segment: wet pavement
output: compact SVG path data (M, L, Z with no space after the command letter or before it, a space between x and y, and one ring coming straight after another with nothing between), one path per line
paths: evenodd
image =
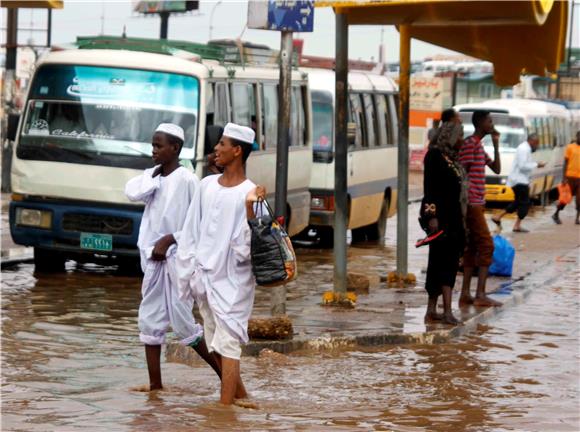
M42 431L111 430L118 431L241 430L319 430L329 428L340 430L452 431L475 430L576 431L580 429L578 383L580 359L578 325L580 294L576 251L561 258L555 265L560 275L541 290L534 291L527 299L475 333L445 344L409 345L312 353L243 358L243 377L260 409L224 408L215 403L220 388L212 372L200 363L193 367L165 362L163 370L167 390L153 395L130 390L146 382L142 348L136 338L138 281L92 270L88 273L76 271L58 278L33 278L30 264L3 274L2 403L2 431Z
M533 287L525 301L508 309L472 333L443 343L341 348L326 352L302 351L285 356L276 354L242 358L243 379L259 409L225 408L215 404L220 387L211 370L196 360L192 366L164 362L163 371L166 390L155 395L131 390L147 382L142 347L137 338L137 310L140 298L140 279L119 275L114 268L69 265L64 275L35 275L32 264L24 264L2 271L2 430L19 431L133 430L138 431L223 430L332 430L473 431L580 431L579 401L580 353L579 333L580 297L578 257L580 232L572 223L572 209L563 213L564 226L549 224L549 210L537 208L526 223L534 232L524 236L506 232L518 251L514 277L523 277L523 287ZM298 248L301 276L289 289L289 311L299 338L341 332L352 322L363 333L375 332L377 323L393 332L410 333L427 331L421 320L426 297L423 287L427 249L410 249L410 269L419 277L415 287L387 288L378 276L394 269L394 219L389 220L385 246L349 247L349 270L371 275L371 294L360 298L355 311L340 311L319 307L321 293L331 287L332 253L314 248ZM260 288L256 298L256 315L266 314L269 306L268 291ZM507 279L495 278L489 283L500 290L499 297L513 295ZM410 241L420 234L411 217L417 212L416 205L410 207Z

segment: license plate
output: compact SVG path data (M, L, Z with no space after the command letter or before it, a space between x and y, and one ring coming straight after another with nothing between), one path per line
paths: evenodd
M85 249L101 251L112 251L112 247L113 243L112 235L104 234L81 233L80 240L80 245L81 249Z

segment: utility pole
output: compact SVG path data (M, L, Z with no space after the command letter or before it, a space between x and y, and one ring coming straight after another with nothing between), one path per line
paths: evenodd
M293 44L292 46L293 33L290 31L281 31L281 38L280 61L280 73L278 97L278 106L279 120L277 134L276 170L275 191L275 217L286 226L287 216L287 200L288 166L290 139L291 82L291 63ZM281 285L272 289L271 302L271 309L272 315L280 315L285 313L286 305L286 289L285 285Z
M348 142L347 126L348 118L347 114L348 92L348 24L346 14L336 13L335 18L335 37L336 55L335 78L335 151L334 159L335 167L335 186L334 195L335 203L334 226L334 292L345 295L347 288L347 246L346 242L347 226L347 208L348 204L347 187L347 164Z
M4 114L9 114L16 111L14 98L16 94L16 74L17 58L18 36L18 8L7 8L6 58L5 63L4 94L1 95L3 104L7 108ZM1 190L9 193L11 189L10 180L12 145L8 140L0 143L2 146L2 167ZM5 126L5 117L0 122Z
M397 272L403 276L408 273L408 190L409 152L409 115L410 93L410 46L411 42L409 25L402 25L399 27L400 35L400 64L399 87L400 102L399 113L398 169L397 225Z

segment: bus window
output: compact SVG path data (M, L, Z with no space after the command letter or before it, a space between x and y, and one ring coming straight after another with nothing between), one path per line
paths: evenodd
M398 116L399 98L398 94L389 94L387 96L389 112L390 120L390 125L392 126L390 129L392 132L390 139L390 142L397 146L398 144L398 134L399 129Z
M214 109L215 105L214 98L214 88L215 84L209 82L207 86L206 105L206 124L211 125L215 124L215 116Z
M263 96L262 104L264 128L264 133L265 149L275 149L277 141L278 111L278 92L276 84L264 84L262 90L262 98Z
M302 146L305 144L303 127L304 129L304 107L300 87L292 87L291 94L291 114L290 137L290 146Z
M235 83L231 85L233 115L233 122L240 125L251 127L252 104L254 100L253 90L251 85L247 83Z
M312 94L313 140L313 147L314 153L321 152L332 152L333 148L333 105L332 96L329 92L321 91L313 91Z
M366 136L366 132L365 119L363 112L362 103L361 104L360 94L349 93L351 117L354 121L356 125L356 129L355 146L358 148L368 147Z
M303 145L306 146L309 144L310 132L311 125L307 123L306 115L309 111L308 110L308 90L307 86L303 85L298 88L298 90L301 96L301 103L300 105L301 109L300 114L301 112L301 120L303 140Z
M379 138L378 145L385 146L392 145L392 141L389 141L388 138L390 131L389 121L388 116L387 104L384 95L380 94L375 94L374 97L377 122L377 134Z
M367 131L368 143L368 147L375 146L379 146L380 144L377 138L376 133L376 117L374 109L374 105L370 94L362 94L365 116Z
M223 127L229 122L229 114L227 92L227 85L224 81L219 83L215 83L214 98L215 102L214 117L214 124L219 125Z
M548 129L548 123L546 118L541 118L541 135L540 148L544 148L548 146L548 140L549 136Z

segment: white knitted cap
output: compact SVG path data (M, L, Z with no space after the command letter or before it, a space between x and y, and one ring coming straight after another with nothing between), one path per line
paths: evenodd
M239 125L232 123L228 123L224 129L223 136L231 138L250 144L254 143L255 136L255 132L251 128L244 126Z
M180 139L181 141L185 141L184 136L184 132L183 128L177 125L169 123L161 123L154 132L162 132Z

